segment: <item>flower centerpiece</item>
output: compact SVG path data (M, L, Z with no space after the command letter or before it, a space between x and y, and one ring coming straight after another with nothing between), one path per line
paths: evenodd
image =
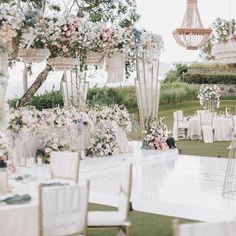
M211 109L219 108L220 104L221 89L216 85L212 85L203 84L200 88L198 93L198 97L200 105L206 109L213 110Z
M144 149L166 150L170 149L169 148L166 141L171 132L168 129L164 122L164 118L160 118L160 120L158 120L155 118L152 117L148 120L147 120L145 129L144 134L143 141L143 145L142 145Z

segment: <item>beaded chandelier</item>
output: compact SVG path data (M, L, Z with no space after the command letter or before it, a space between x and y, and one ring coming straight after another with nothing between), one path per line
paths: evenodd
M202 46L210 37L212 30L213 29L207 28L209 29L204 28L203 24L202 24L198 9L197 2L197 0L187 0L187 6L183 21L181 27L176 29L177 30L173 31L173 35L176 41L179 45L184 47L189 50L195 50Z

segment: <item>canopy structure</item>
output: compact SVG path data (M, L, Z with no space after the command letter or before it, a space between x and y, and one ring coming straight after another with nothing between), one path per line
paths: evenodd
M203 24L202 24L197 4L197 0L187 0L187 6L184 18L181 27L173 31L173 35L176 41L179 45L184 47L189 50L195 50L202 46L209 38L211 34L212 30L212 29L208 28L208 29L204 28Z
M228 40L227 43L223 44L224 43L214 45L212 48L211 54L216 58L216 60L222 63L227 64L236 64L236 35L231 35Z

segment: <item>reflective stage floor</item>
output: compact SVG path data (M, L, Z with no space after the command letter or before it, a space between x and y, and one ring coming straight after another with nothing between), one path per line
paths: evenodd
M236 218L236 200L230 200L223 197L222 192L224 177L227 163L227 159L221 158L211 158L203 157L178 155L177 150L164 151L166 152L141 150L139 148L133 153L123 154L115 157L96 159L87 159L81 162L81 166L80 173L82 178L89 178L91 187L90 202L114 206L118 205L117 194L119 191L119 174L116 167L122 163L128 162L133 163L133 176L131 202L134 210L196 220L205 221L218 221L231 220Z

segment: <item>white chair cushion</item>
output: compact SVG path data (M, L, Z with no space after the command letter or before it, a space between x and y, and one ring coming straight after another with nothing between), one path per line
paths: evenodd
M123 218L122 214L117 211L109 211L111 212L103 211L89 211L88 214L88 223L87 221L88 227L94 226L98 227L113 226L119 226L123 225L124 226L130 226L131 224L130 222Z
M187 124L180 122L178 128L185 129L189 128L188 127L188 124Z

